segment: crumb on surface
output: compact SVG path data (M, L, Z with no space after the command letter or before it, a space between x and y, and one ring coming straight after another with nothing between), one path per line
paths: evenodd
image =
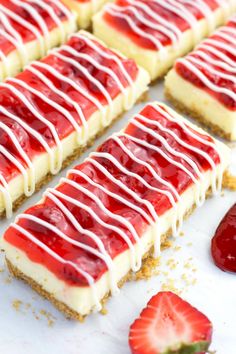
M224 173L223 180L223 188L229 189L233 191L236 191L236 176L232 175L229 171L227 171Z
M23 302L21 300L17 299L15 299L14 301L13 299L12 306L16 311L19 311L21 309Z
M153 276L154 275L158 275L159 273L160 272L156 269L160 264L160 260L161 259L157 258L148 257L143 263L143 265L141 269L137 272L134 275L134 280L147 280Z

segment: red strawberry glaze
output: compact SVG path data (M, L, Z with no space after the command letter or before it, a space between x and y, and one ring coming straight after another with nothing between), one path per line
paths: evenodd
M37 28L40 33L42 33L41 29L38 22L31 16L29 12L22 8L22 7L15 4L9 0L0 0L0 5L2 5L8 9L15 13L23 19ZM9 22L13 27L20 35L22 38L24 43L27 43L36 39L35 35L29 30L20 24L16 21L8 17ZM37 12L41 16L45 22L49 31L53 30L58 25L54 21L54 19L50 16L48 12L36 4L30 3L30 4ZM6 55L15 50L15 46L6 38L4 36L0 36L0 47L2 52ZM49 5L62 22L68 20L65 14L53 3L49 0L46 0L45 3ZM4 26L0 22L0 28L4 29Z
M0 105L4 107L28 124L33 128L40 133L50 146L54 146L55 142L51 132L45 124L35 117L16 95L11 92L0 84ZM30 101L41 114L45 118L54 125L61 141L75 130L72 124L66 119L64 115L47 104L24 88L13 82L12 85L20 90ZM52 54L41 61L48 64L62 74L71 79L100 101L101 104L106 105L107 103L106 99L96 86L85 77L83 73L70 64L63 61ZM26 70L16 77L27 83L33 88L39 91L69 111L81 126L81 118L80 118L76 109L57 94L53 92L36 76L31 72ZM77 91L70 85L60 80L46 70L41 68L40 71L59 89L70 96L82 108L85 118L88 120L97 109L96 105ZM10 127L17 137L21 145L30 158L45 152L43 146L31 135L26 132L20 125L4 115L0 114L1 121ZM85 41L79 38L72 37L67 44L78 52L88 54L99 63L111 69L118 77L124 87L128 87L128 83L117 63L110 59L106 59L89 47ZM61 49L60 53L75 60L88 70L92 76L98 80L106 89L113 100L120 93L120 89L115 81L107 74L99 70L84 59L77 58ZM18 168L0 153L1 164L0 165L0 171L8 182L19 174ZM23 166L27 167L21 156L4 131L0 128L0 145L4 146L12 155L17 157L21 162ZM138 69L133 60L125 59L121 59L127 72L134 81L137 77ZM106 52L111 54L110 50L103 47L97 42L95 43Z
M134 31L130 26L126 20L119 17L113 15L105 11L103 18L108 23L117 30L123 33L137 45L143 48L157 51L157 49L154 43L148 39L141 36ZM181 32L184 32L190 28L189 23L169 10L163 7L156 2L152 1L139 1L149 6L152 11L160 16L164 19L178 27ZM122 11L122 14L128 15L131 20L142 30L146 33L150 34L157 38L162 44L164 46L170 45L171 41L169 37L165 35L161 32L147 26L139 21L131 11L127 7L127 11ZM198 20L201 20L204 16L201 11L197 9L190 4L184 4L185 8L189 10L194 17ZM212 11L216 10L219 6L215 0L205 0L204 2L209 6ZM116 4L125 8L130 5L127 0L116 0L115 4ZM152 18L145 12L139 8L139 12L147 19L153 22L156 21Z
M70 260L74 262L91 275L96 282L107 269L105 263L100 259L81 249L61 239L54 233L32 221L22 219L17 222L46 245L66 260ZM4 237L6 241L26 253L30 260L43 265L61 279L70 284L84 286L88 285L85 279L70 266L61 264L40 247L30 241L21 233L10 226ZM120 137L127 147L138 157L151 163L156 172L164 179L172 183L176 189L181 195L192 183L190 177L177 167L168 163L166 159L158 153L131 141L125 137ZM128 248L127 244L118 233L107 228L94 220L88 212L59 197L60 201L67 207L82 227L95 233L102 241L106 250L113 259ZM140 238L148 227L148 221L135 210L110 196L97 187L90 184L81 176L70 174L69 178L99 197L106 208L117 215L122 216L132 224ZM78 232L69 220L56 205L48 197L42 202L27 210L27 213L39 217L55 226L71 238L96 248L95 243L88 237ZM103 157L93 157L109 172L137 194L142 200L146 199L153 205L159 216L166 212L171 206L169 199L164 195L149 189L133 177L129 177L114 165ZM132 160L118 145L114 140L109 139L98 148L98 152L109 152L128 170L141 176L152 186L164 189L163 185L154 178L147 168ZM85 160L83 164L77 166L76 169L83 172L87 176L108 190L144 209L151 217L149 210L119 187L107 177L90 162ZM190 137L175 123L169 121L151 107L147 105L141 113L154 121L158 121L176 133L183 140L201 149L210 155L217 165L219 157L216 151ZM124 231L134 243L132 235L128 228L102 211L94 201L82 192L67 184L63 183L56 189L78 200L91 208L102 220L111 225L115 225ZM199 168L203 171L210 169L208 162L196 154L186 150L173 139L169 134L162 132L155 126L146 123L147 127L151 128L167 139L172 147L179 151L184 152L198 164ZM134 137L138 138L161 147L165 151L164 147L155 139L130 123L125 131ZM211 141L210 137L203 135L206 139ZM186 165L186 161L181 162Z
M213 259L215 263L218 267L224 271L227 271L236 273L236 204L234 204L227 213L222 220L216 231L215 235L212 240L211 247L211 251Z
M213 90L200 79L197 75L187 68L185 64L181 61L177 61L175 65L175 69L180 76L195 86L201 89L209 94L215 98L229 110L236 111L236 100L229 96L223 93ZM236 84L231 79L223 78L216 74L211 72L199 64L194 64L194 66L198 68L210 82L214 84L220 88L226 88L231 92L236 94ZM224 54L236 64L236 26L236 22L229 22L229 24L223 28L235 28L235 36L231 32L231 37L235 38L235 42L229 42L218 35L217 36L217 32L209 38L217 41L221 43L227 44L233 50L230 52L223 48L218 48L220 52ZM206 61L205 62L220 73L225 74L232 75L232 71L231 73L223 68L213 64ZM209 56L214 59L223 61L207 50L207 47L202 50ZM198 49L197 49L190 55L195 58L199 58ZM214 48L217 47L212 43L209 45ZM208 43L208 40L205 41Z

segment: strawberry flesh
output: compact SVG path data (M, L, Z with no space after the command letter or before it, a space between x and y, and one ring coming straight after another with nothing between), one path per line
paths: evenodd
M141 313L139 318L134 321L130 328L129 342L132 354L201 354L207 351L211 341L212 333L212 325L208 318L195 308L175 294L171 292L160 292L150 299L146 307Z

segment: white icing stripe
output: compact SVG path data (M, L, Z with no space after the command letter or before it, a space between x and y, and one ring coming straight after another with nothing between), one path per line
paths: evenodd
M146 4L137 0L128 0L128 3L143 10L146 14L152 18L157 22L158 22L173 33L176 38L176 40L179 40L182 34L182 33L178 27L172 23L166 20L157 13L151 10L150 6L149 8L149 3Z
M41 92L33 88L29 85L24 82L23 80L15 78L10 78L7 83L12 82L24 88L29 92L38 97L53 108L56 111L62 114L69 122L77 133L78 137L78 143L81 143L80 137L81 133L81 128L76 121L71 113L60 105L50 99L45 95Z
M132 19L132 18L127 15L122 13L122 12L126 10L126 8L117 6L118 5L112 4L111 5L111 6L106 8L106 12L115 17L117 17L125 20L129 25L133 31L142 37L147 39L153 43L156 48L156 49L160 51L160 55L164 56L165 54L164 48L162 44L156 37L152 35L147 33L138 27Z
M209 42L209 45L205 40L200 46L196 48L197 52L198 53L207 51L208 52L216 57L221 59L222 63L226 63L233 67L236 67L236 62L235 62L231 59L225 54L221 51L216 48L211 46Z
M50 0L50 2L54 4L58 9L62 11L69 21L70 20L74 20L75 16L74 13L69 10L69 8L60 1L56 0ZM41 0L42 2L44 1L42 0Z
M45 52L45 48L43 38L41 34L37 28L12 11L0 4L0 11L1 11L10 18L12 19L31 32L35 36L39 43L41 56L44 56Z
M60 208L79 232L89 237L95 242L99 249L99 252L93 247L89 246L84 243L75 240L69 237L59 229L53 225L35 216L27 214L20 214L16 219L25 219L30 220L41 226L45 227L54 233L65 241L72 245L82 249L91 254L101 259L106 265L110 273L111 277L111 282L110 284L113 294L117 293L119 290L116 282L114 276L114 266L111 258L105 249L104 245L100 239L92 232L83 229L66 207L60 201L53 193L48 190L48 191L45 195L57 205L60 205ZM74 199L70 198L65 195L61 193L57 192L58 197L63 198L68 201L74 204Z
M100 311L102 307L98 299L96 292L94 283L94 279L88 273L84 271L76 264L70 261L65 260L50 248L40 241L32 234L28 231L21 227L20 225L16 224L11 224L11 228L12 227L22 234L27 238L33 243L34 243L42 249L51 256L62 264L66 265L70 265L73 268L84 277L92 290L93 299L94 299L96 306L97 311Z
M67 45L63 45L60 49L67 52L73 56L83 59L87 61L93 65L93 67L97 68L99 70L104 72L110 76L116 83L123 95L124 95L125 101L126 104L127 102L127 91L118 77L111 69L101 64L89 55L84 53L80 53L71 47ZM106 93L106 97L109 104L112 105L112 99L107 90ZM128 109L128 106L125 105L124 109Z
M220 41L213 38L210 38L205 41L207 42L204 42L204 46L206 44L214 45L213 46L224 50L228 52L228 53L232 53L232 55L236 56L236 51L233 47L232 45L221 42Z
M208 25L208 31L211 33L216 27L216 22L213 12L208 4L203 0L194 0L196 1L188 0L182 0L183 5L189 4L190 6L194 7L200 11L206 20Z
M173 122L182 128L186 134L193 138L204 145L210 147L215 150L218 154L220 158L220 161L222 161L222 158L219 150L217 150L215 143L207 141L197 134L192 131L186 124L179 119L178 120L173 117L168 106L163 105L159 104L160 105L154 104L150 104L151 108L152 107L158 112L162 115L169 120ZM210 155L199 149L195 148L192 146L188 145L188 148L202 156L209 164L210 165L213 172L212 175L212 181L211 185L213 194L221 193L220 192L222 188L223 170L223 168L220 172L220 175L217 186L217 172L216 165L214 161L211 157ZM164 109L161 108L163 107Z
M195 66L190 61L187 56L185 59L179 59L178 61L180 62L196 75L203 83L213 91L224 94L230 97L235 101L236 101L236 93L233 92L225 87L221 87L214 84Z
M193 55L197 54L197 58L201 58L201 62L210 63L210 64L221 68L230 73L236 73L236 62L233 64L235 64L234 67L233 67L225 62L223 61L216 60L212 57L202 50L198 49L196 54L194 51L192 54Z
M226 74L216 69L215 69L210 65L206 62L199 59L191 55L189 57L188 55L188 60L192 63L204 68L209 72L216 75L218 76L216 77L223 78L230 81L234 83L236 83L236 76L234 75L232 75ZM210 63L212 64L211 60Z
M0 12L0 18L2 23L4 27L8 32L8 33L2 29L1 30L1 35L6 38L18 49L21 60L22 66L24 66L28 61L28 54L25 47L23 42L23 38L21 36L14 28L11 24L6 15L2 12Z
M21 119L4 108L5 107L0 106L0 112L7 116L9 118L16 122L25 129L25 131L33 136L43 147L48 154L49 155L50 165L50 172L53 174L55 174L54 165L54 154L52 150L42 136L42 135L35 130L33 129L26 123Z
M113 109L112 99L108 92L101 83L90 74L89 71L75 60L60 53L55 51L53 51L53 55L54 55L63 61L70 64L76 68L84 74L86 78L94 84L99 90L106 99L109 106L109 116L105 118L103 121L103 126L107 126L110 122L112 117ZM104 117L103 115L103 119L104 119Z
M92 208L83 203L64 195L58 195L58 191L56 191L56 195L72 203L85 210L100 224L104 227L117 233L127 244L131 251L131 267L133 271L139 270L142 262L136 262L135 250L133 245L130 239L122 229L114 225L105 222L94 212ZM114 220L115 220L124 225L124 221L125 219L115 214L110 212L105 207L101 201L97 198L96 204L103 207L100 209L107 215ZM79 184L76 183L66 178L62 178L61 181L68 184L77 189L83 192L83 191L79 189ZM68 209L63 209L64 213L69 217L69 213ZM89 231L85 230L83 231L85 234ZM130 233L136 238L136 234ZM135 241L139 242L139 238ZM55 194L54 190L51 192ZM99 237L95 235L100 241ZM71 215L70 219L73 219ZM58 207L58 202L57 205Z
M0 85L10 90L15 96L19 98L22 102L29 110L34 116L42 122L49 128L54 139L56 144L57 149L55 149L55 154L54 159L54 163L53 174L57 174L59 170L60 170L62 166L63 156L62 145L56 130L53 124L42 116L39 112L30 102L22 92L14 86L10 84L7 82L3 83Z
M12 143L15 147L20 155L21 159L25 161L29 170L29 178L27 173L27 178L25 182L25 193L28 197L34 193L35 189L36 180L35 179L35 169L30 159L21 146L19 142L14 134L10 128L5 124L1 122L0 123L0 129L2 129L9 137ZM27 188L26 190L26 186L27 184Z
M34 7L28 3L18 0L11 0L14 4L20 7L21 7L34 19L41 31L45 40L45 45L43 42L42 50L44 51L44 55L50 46L50 38L49 31L47 25L45 21L40 14L36 11Z
M9 218L12 216L13 205L12 204L12 200L9 187L7 182L1 173L0 174L0 190L2 194L5 207L6 217Z
M52 19L57 26L59 28L61 37L60 40L62 44L66 39L66 32L62 21L56 14L56 13L52 7L45 2L44 2L40 0L30 0L31 2L37 5L46 11ZM48 51L50 47L51 49L50 37L49 35L47 43L47 49ZM57 3L60 4L60 1Z

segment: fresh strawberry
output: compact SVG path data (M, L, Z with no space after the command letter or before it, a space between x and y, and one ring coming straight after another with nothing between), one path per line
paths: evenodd
M139 318L135 320L130 329L129 340L130 347L133 354L188 354L205 353L208 349L211 341L212 333L212 325L207 317L177 295L171 292L160 292L150 299L146 307L141 313Z

